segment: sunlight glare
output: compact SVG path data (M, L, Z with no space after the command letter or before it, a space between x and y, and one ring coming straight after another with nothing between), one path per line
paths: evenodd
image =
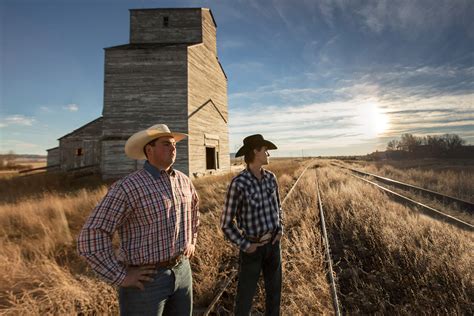
M374 102L362 103L359 108L360 122L363 127L365 133L364 134L368 137L377 137L382 135L388 128L388 118L386 114L381 111L377 103Z

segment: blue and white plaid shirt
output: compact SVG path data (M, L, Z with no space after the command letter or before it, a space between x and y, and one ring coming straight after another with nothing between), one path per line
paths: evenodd
M252 174L250 170L244 170L232 180L228 189L224 210L221 217L221 227L226 237L244 251L249 247L251 242L245 236L255 237L259 237L271 232L282 232L283 227L282 222L282 213L277 180L275 174L262 168L262 177L260 181Z

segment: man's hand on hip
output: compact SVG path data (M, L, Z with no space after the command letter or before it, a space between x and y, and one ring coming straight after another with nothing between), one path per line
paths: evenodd
M195 250L195 245L191 244L188 244L185 250L184 249L184 254L187 258L191 258L194 254Z
M279 233L273 238L272 243L272 245L276 243L276 242L281 240L282 234L283 233Z
M148 282L153 280L152 276L156 273L156 268L152 265L145 265L147 266L131 267L127 268L127 273L124 280L120 285L122 287L135 287L144 290L144 282Z
M261 243L251 243L249 247L245 250L245 252L250 254L251 253L255 252L259 246L264 245Z

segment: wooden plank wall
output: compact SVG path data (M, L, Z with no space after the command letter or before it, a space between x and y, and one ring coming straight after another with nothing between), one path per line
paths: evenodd
M101 143L101 149L103 153L108 153L102 155L100 167L103 179L115 179L123 176L128 174L132 171L136 169L137 162L133 160L129 159L125 156L124 151L125 140L103 140Z
M130 21L131 25L130 32L130 43L200 43L202 39L201 14L201 9L197 8L183 8L179 9L139 9L130 11ZM168 25L166 28L163 24L163 17L168 17Z
M129 47L106 50L104 94L104 126L103 135L104 141L118 138L125 140L134 133L159 123L167 124L172 131L187 132L188 128L187 115L187 45L172 45L170 46L161 46ZM124 176L132 170L117 166L127 159L123 150L109 152L110 145L102 146L103 172L107 178ZM188 160L187 140L179 143L177 147L177 159L175 167L188 174ZM127 162L126 166L134 165Z
M130 44L105 50L104 103L103 115L104 119L101 168L104 178L117 178L125 175L141 166L142 162L136 163L126 157L122 148L126 139L135 132L159 123L167 124L172 131L189 133L190 138L178 143L175 168L189 175L206 171L205 145L216 141L205 138L205 134L217 135L220 167L224 170L230 169L230 162L228 145L227 106L227 82L216 56L216 27L209 9L147 9L145 10L131 10ZM192 116L188 124L188 116L208 100L212 101ZM163 16L168 16L168 27L163 26ZM189 48L191 44L203 42Z
M52 166L57 165L60 163L59 159L59 155L60 151L59 147L57 147L47 150L47 166Z
M72 169L100 163L100 140L102 133L102 118L91 123L90 123L71 133L61 138L59 148L59 162L62 170L66 171ZM81 148L83 153L80 157L76 153L79 148Z
M211 16L209 10L203 10L203 25L204 43L188 47L188 113L192 115L189 120L189 124L190 144L189 148L190 166L190 172L192 175L206 173L206 153L205 144L211 144L212 140L206 139L206 134L216 135L219 139L218 144L220 170L230 170L228 123L227 88L227 80L218 62L215 52L216 43L215 32L215 26ZM204 107L200 107L207 102Z

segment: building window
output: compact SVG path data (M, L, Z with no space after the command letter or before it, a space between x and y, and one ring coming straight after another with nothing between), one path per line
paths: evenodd
M168 16L164 16L163 19L163 27L168 27L169 25L169 18Z
M82 156L84 153L83 149L81 148L77 148L76 151L76 156Z
M214 170L217 169L216 152L216 151L215 147L206 147L206 168L207 170L214 169Z

